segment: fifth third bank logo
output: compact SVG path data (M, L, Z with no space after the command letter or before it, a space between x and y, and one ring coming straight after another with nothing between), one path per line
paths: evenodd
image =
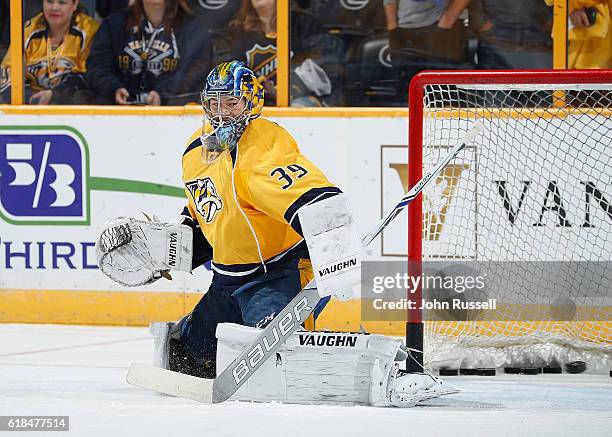
M86 222L88 209L86 191L86 149L82 141L70 131L59 131L52 128L46 134L41 131L0 131L0 213L6 220L14 223L49 222Z

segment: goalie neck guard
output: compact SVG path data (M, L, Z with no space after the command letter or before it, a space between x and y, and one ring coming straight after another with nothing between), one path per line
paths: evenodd
M205 153L205 162L211 162L223 152L232 150L236 145L249 122L260 116L264 102L264 95L263 88L254 74L242 61L229 61L216 66L208 75L201 96L202 104L205 116L201 138Z

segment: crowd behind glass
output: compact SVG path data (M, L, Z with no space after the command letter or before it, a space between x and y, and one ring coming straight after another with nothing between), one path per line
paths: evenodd
M25 102L31 104L180 105L199 102L199 92L206 74L214 64L230 59L244 60L265 85L267 105L276 105L276 0L25 0L24 4ZM306 107L331 106L405 106L409 79L423 69L535 69L552 67L552 0L292 0L290 7L290 105ZM612 68L612 0L568 0L568 68ZM0 103L10 103L10 0L0 0Z

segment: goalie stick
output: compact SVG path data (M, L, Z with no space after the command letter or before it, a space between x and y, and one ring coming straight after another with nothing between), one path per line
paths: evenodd
M472 141L483 129L483 125L478 121L468 132L465 136L462 142L453 147L447 156L443 159L414 186L398 203L387 215L387 216L380 221L378 226L364 237L362 241L363 248L367 247L398 214L407 207L410 202L415 199L437 174L457 156L459 152L465 148L466 144Z
M128 371L127 382L133 385L154 390L165 394L192 399L204 403L220 403L230 398L246 381L300 326L312 312L320 299L314 280L311 280L262 331L252 345L238 356L216 379L205 379L179 373L141 363L133 363ZM453 147L447 156L443 159L414 186L362 241L362 248L367 247L394 218L414 200L442 169L482 131L482 124L476 123L468 132L462 142Z

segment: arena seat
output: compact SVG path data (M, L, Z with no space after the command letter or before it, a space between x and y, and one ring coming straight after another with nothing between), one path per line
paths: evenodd
M336 29L359 30L372 33L385 29L385 20L384 9L382 0L312 0L310 6L310 12L314 15L329 29Z
M390 61L388 37L386 33L368 37L360 42L354 62L347 63L345 71L345 94L346 104L350 106L393 106L396 99L397 83Z
M344 57L344 62L351 62L356 57L360 43L367 37L385 30L385 22L383 0L311 0L309 11L321 22L328 32L340 38L343 42L345 48Z
M229 22L238 10L241 2L240 0L188 0L188 3L194 14L199 16L199 20L210 30L214 31L224 29L226 28Z

